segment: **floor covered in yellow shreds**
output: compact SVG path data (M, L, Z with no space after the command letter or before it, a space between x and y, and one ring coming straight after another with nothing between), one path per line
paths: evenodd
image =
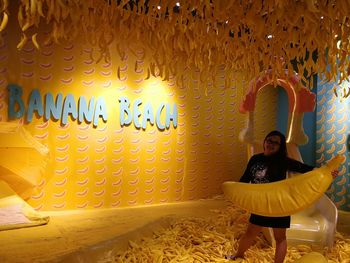
M233 255L237 248L239 238L245 231L248 214L241 210L230 206L223 210L211 210L213 216L205 219L196 217L190 217L173 220L168 227L155 232L152 236L139 240L139 242L129 242L129 248L125 251L117 253L113 258L113 262L229 262L229 260L225 260L225 255ZM267 242L261 234L257 239L256 244L247 251L244 260L238 259L237 262L250 262L254 263L269 262L273 262L274 250ZM329 262L350 262L350 235L337 233L335 247L329 250L325 249L323 251L317 250L327 258ZM286 257L285 262L292 262L297 259L306 254L313 251L312 247L305 245L298 245L294 247L288 247L288 251Z
M232 255L237 248L239 238L245 230L248 214L226 202L221 198L216 198L182 203L118 209L95 210L82 212L76 211L54 212L47 212L51 219L48 225L0 232L0 262L132 262L230 262L225 259L225 255ZM337 232L335 245L332 249L316 250L325 256L329 262L350 262L350 233ZM254 246L246 252L246 258L236 262L273 262L274 250L261 235ZM316 249L305 245L301 245L293 247L289 246L285 262L291 262ZM348 229L346 224L347 220L342 219L342 229Z

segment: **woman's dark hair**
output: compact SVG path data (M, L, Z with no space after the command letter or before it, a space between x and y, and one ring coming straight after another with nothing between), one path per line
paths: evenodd
M277 174L279 170L280 171L281 167L283 167L282 169L286 171L287 167L287 154L286 139L284 135L280 132L276 130L274 130L267 134L264 140L264 144L267 139L272 136L279 136L280 138L280 145L279 150L275 153L268 157L268 169L267 173L271 175ZM272 182L273 181L275 179L271 178Z
M267 138L268 138L272 136L276 136L280 137L280 146L278 152L273 155L278 158L285 159L287 156L287 151L286 140L285 135L280 132L276 130L274 130L267 134L264 140L264 145Z

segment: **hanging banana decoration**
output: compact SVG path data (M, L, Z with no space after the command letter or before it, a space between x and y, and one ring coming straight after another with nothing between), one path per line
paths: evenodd
M8 14L5 12L3 12L3 18L0 25L0 32L1 32L6 28L8 21Z
M120 46L125 47L125 52L130 53L144 49L149 55L149 61L144 70L145 74L159 72L164 80L168 79L168 73L175 77L177 82L181 82L182 77L186 72L185 68L193 68L206 73L201 75L200 81L204 83L215 80L220 65L225 65L225 80L229 80L237 72L244 73L245 81L258 76L262 68L271 70L271 77L275 80L276 76L283 74L285 70L292 71L291 64L286 62L295 60L299 73L307 72L307 77L300 77L312 87L312 74L322 74L326 81L334 81L341 75L340 81L346 80L350 67L349 55L350 51L350 1L277 1L273 0L259 1L225 1L221 0L205 1L190 0L186 1L162 0L137 1L77 0L73 1L55 0L22 0L10 2L18 8L18 22L20 27L37 48L40 47L41 20L48 25L50 38L59 44L61 40L73 41L77 38L83 39L101 54L94 59L110 61L110 49ZM0 10L2 19L0 30L5 28L9 14L7 10L8 0L0 0ZM225 85L230 85L229 81L225 81ZM207 85L202 85L204 90Z
M40 50L40 47L37 40L37 33L35 33L34 35L33 33L31 40L32 38L32 42L37 50Z
M17 48L19 50L20 50L24 47L28 40L28 37L23 33L21 37L21 41L18 43Z
M223 183L223 189L225 197L230 200L236 205L253 213L265 216L284 216L291 215L306 208L319 199L329 187L333 179L331 172L339 167L345 160L344 156L337 155L326 164L307 173L276 182L263 184L252 184L236 182L227 182Z

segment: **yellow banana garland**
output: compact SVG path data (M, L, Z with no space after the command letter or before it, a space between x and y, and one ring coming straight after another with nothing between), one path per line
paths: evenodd
M277 77L284 74L287 66L292 73L291 65L284 62L300 58L304 63L297 63L299 72L322 73L327 81L335 81L338 75L340 82L346 79L350 70L348 55L350 51L349 25L350 1L277 1L273 0L259 1L201 1L191 0L179 2L171 0L137 2L137 8L133 1L77 0L73 1L55 0L29 0L11 1L15 12L8 12L9 0L0 0L0 31L5 30L7 26L8 16L17 14L19 29L28 37L19 39L18 49L22 49L27 42L32 42L36 48L52 40L58 43L65 41L73 42L78 38L82 38L101 54L93 60L111 60L111 52L116 46L120 46L122 53L134 53L138 50L147 50L148 62L144 66L144 73L157 74L165 80L174 75L179 83L186 68L197 68L201 74L201 83L211 80L214 84L220 65L225 65L225 85L230 85L230 80L237 71L247 80L257 76L264 69L271 68L273 83L276 84ZM318 50L317 61L306 59L306 51ZM345 89L336 88L334 93L343 97L350 96L350 92ZM42 34L41 26L44 21L48 25L49 31L47 35ZM301 74L301 78L307 83L310 81ZM11 30L18 27L11 25Z

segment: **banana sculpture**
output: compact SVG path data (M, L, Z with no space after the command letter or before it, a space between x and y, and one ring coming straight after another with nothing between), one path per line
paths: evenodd
M344 161L345 157L338 155L324 165L322 166L302 175L297 176L276 182L263 184L252 184L236 182L227 182L223 183L223 189L225 197L230 200L236 205L253 213L265 216L285 216L293 214L306 208L319 199L329 186L333 179L331 173L333 170L338 169L339 165Z

